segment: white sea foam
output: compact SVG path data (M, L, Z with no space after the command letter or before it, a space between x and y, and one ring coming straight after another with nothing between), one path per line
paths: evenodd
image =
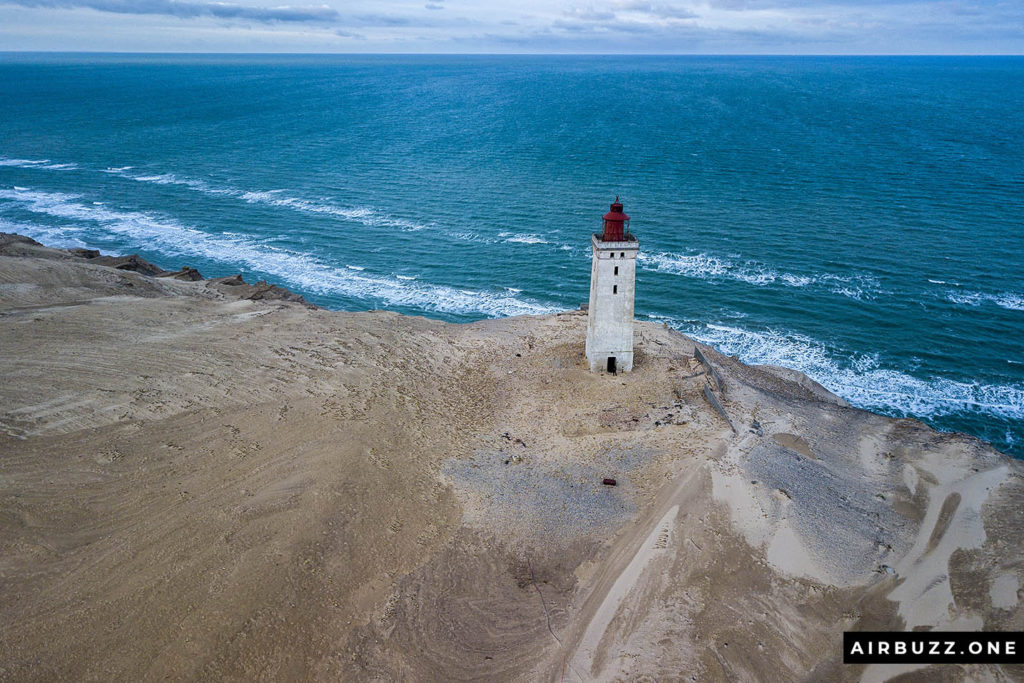
M838 286L830 289L834 293L839 294L858 301L864 300L865 294L863 290L854 287Z
M328 215L359 223L368 227L389 227L407 231L426 230L429 226L416 222L390 216L370 208L341 206L326 200L313 200L289 195L286 190L250 191L227 187L217 187L203 180L185 177L173 173L151 174L138 174L125 172L133 167L112 168L107 171L135 181L162 185L178 185L212 196L225 196L234 197L251 204L259 204L288 209L311 214ZM465 233L448 235L460 238L469 238Z
M992 303L1000 307L1011 310L1024 310L1024 296L1016 293L1006 292L996 294L968 291L949 290L945 294L946 300L956 304L977 307L985 303Z
M15 222L0 218L0 232L16 233L36 240L50 247L61 248L87 248L87 244L81 237L81 228L74 226L65 226L43 225L31 223ZM109 250L104 250L108 253L114 253Z
M784 273L779 276L782 281L789 286L798 287L803 287L812 284L815 280L815 278L808 276L801 276L785 273Z
M533 234L519 235L504 233L498 236L506 239L498 240L469 231L444 228L433 223L429 224L392 216L373 208L343 206L326 199L312 199L294 196L284 189L266 190L245 190L227 187L216 187L205 181L169 173L145 175L125 172L134 167L127 166L119 168L110 168L105 171L132 180L163 185L179 185L209 195L234 197L251 204L259 204L311 214L333 216L369 227L393 228L407 232L430 230L448 238L462 241L491 243L499 241L528 244L548 244L547 240ZM572 249L564 245L561 249Z
M15 202L31 212L79 222L88 222L92 226L74 228L82 237L115 235L131 243L159 250L168 255L200 257L264 273L305 291L329 295L340 295L378 302L391 307L405 307L456 314L480 314L493 317L553 313L559 308L498 291L474 290L369 275L327 263L313 255L275 248L244 236L207 233L167 217L132 211L120 211L84 203L79 195L54 192L6 190L0 189L0 199Z
M699 340L714 346L724 353L737 356L747 363L780 365L801 371L833 392L859 407L902 416L935 417L952 414L967 414L975 412L1011 420L1024 419L1024 385L965 382L941 377L919 378L894 369L883 367L876 355L857 355L833 348L800 334L770 330L756 331L725 325L699 325L683 323L663 316L664 321Z
M1013 293L1005 293L997 295L994 299L994 302L1001 307L1013 310L1024 310L1024 296Z
M781 272L767 265L752 261L740 262L703 253L685 254L639 252L637 259L645 268L701 279L729 279L757 286L767 286L775 283L798 288L816 284L826 286L834 293L858 300L873 299L880 290L877 279L864 275L843 276L827 273L804 275Z
M972 306L979 306L982 302L982 295L979 293L951 291L946 292L945 298L949 301L953 303Z
M178 177L174 174L154 174L156 175L125 176L137 181L161 185L175 185L187 187L209 195L224 195L231 196L236 194L233 190L217 188L211 186L204 181L196 179Z
M510 243L533 244L548 244L548 241L535 234L517 234L506 232L502 232L497 236L504 238L502 242Z
M0 167L14 167L32 169L55 170L75 170L78 168L77 164L71 163L56 163L52 162L48 159L37 160L21 159L13 159L5 157L0 157Z

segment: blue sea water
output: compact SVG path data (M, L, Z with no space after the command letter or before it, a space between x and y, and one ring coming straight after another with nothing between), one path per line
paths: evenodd
M456 321L573 309L588 298L589 236L616 195L621 195L641 245L636 308L639 318L663 322L752 363L774 363L799 369L856 405L890 415L917 417L938 428L970 432L1021 458L1024 449L1024 58L597 57L451 56L167 56L0 54L0 227L53 244L139 254L166 267L197 266L206 277L241 273L285 285L329 309L384 308Z

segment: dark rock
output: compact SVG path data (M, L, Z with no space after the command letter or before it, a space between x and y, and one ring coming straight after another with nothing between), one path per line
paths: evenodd
M86 259L94 259L100 257L101 253L97 250L80 248L74 248L66 250L71 254Z
M231 286L236 286L245 285L247 284L240 273L229 277L212 279L211 282L215 284L221 284Z
M300 295L296 294L285 288L270 284L265 281L260 281L253 285L246 283L240 273L236 275L224 278L215 278L208 281L214 285L224 285L232 288L230 293L238 298L259 301L283 301L299 303L310 308L318 308L314 305L309 303Z
M169 272L165 272L157 276L160 277L171 278L184 281L199 281L204 279L203 277L197 269L186 266L177 271Z
M306 305L311 305L300 295L296 294L285 288L275 285L269 284L264 281L260 281L253 287L254 291L250 294L243 297L251 300L279 300L300 303Z
M163 269L143 259L136 254L132 254L127 256L99 256L90 260L97 264L109 266L117 269L130 271L149 276L156 276L165 273Z
M44 246L31 238L14 233L6 233L0 232L0 249L12 244L26 244L36 246Z

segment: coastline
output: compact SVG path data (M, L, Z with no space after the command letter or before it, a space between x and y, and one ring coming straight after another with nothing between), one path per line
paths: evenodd
M486 676L499 680L557 678L564 665L595 679L676 673L685 666L704 677L871 678L880 670L840 664L842 630L1015 630L1024 622L1018 600L1024 556L1016 511L1024 500L1024 467L971 436L935 432L918 421L890 419L850 407L795 371L750 366L701 346L658 324L637 324L637 370L623 377L591 375L581 357L586 315L574 312L454 324L384 312L342 313L313 308L282 288L136 270L152 264L104 262L23 242L0 241L0 330L5 348L0 473L2 571L0 645L3 674L23 679L157 677L336 678ZM959 666L964 676L1014 674L1013 668ZM710 385L736 432L704 397ZM618 479L614 489L599 484L605 475Z

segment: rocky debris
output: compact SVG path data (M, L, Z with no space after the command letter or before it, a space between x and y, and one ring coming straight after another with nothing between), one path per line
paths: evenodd
M11 245L20 244L25 244L37 246L44 246L31 238L14 233L4 233L0 232L0 250L4 250Z
M318 308L310 303L301 296L285 288L268 283L262 280L253 285L246 283L240 273L226 278L215 278L208 281L211 285L220 290L242 299L257 301L285 301L297 303L310 308Z
M259 281L254 287L254 292L245 298L253 300L281 300L299 303L311 307L315 307L307 301L302 296L292 292L287 289L274 284L270 284L265 281Z
M502 438L509 442L517 444L523 447L526 447L526 443L520 438L516 437L512 437L509 432L505 432L502 436Z
M196 269L188 266L183 266L179 271L165 272L157 276L159 277L168 278L185 281L200 281L204 279L200 272Z
M83 248L59 249L47 247L28 237L14 233L0 233L0 255L5 256L57 259L86 260L92 265L100 265L149 277L178 280L188 282L199 282L204 281L220 292L243 299L258 301L283 301L297 303L310 308L319 308L299 295L285 288L262 280L253 285L246 283L241 274L206 280L195 267L185 266L175 271L168 271L148 261L137 254L123 256L103 255L99 250ZM134 288L138 283L123 281L121 286Z
M240 273L232 276L221 278L214 278L210 280L211 284L219 285L236 286L247 285Z
M28 237L14 233L6 233L0 232L0 256L22 257L55 258L68 258L64 251L47 247Z
M132 254L127 256L105 256L87 257L89 260L98 265L110 266L119 270L126 270L149 276L160 276L167 272L163 269L147 261L136 254Z

